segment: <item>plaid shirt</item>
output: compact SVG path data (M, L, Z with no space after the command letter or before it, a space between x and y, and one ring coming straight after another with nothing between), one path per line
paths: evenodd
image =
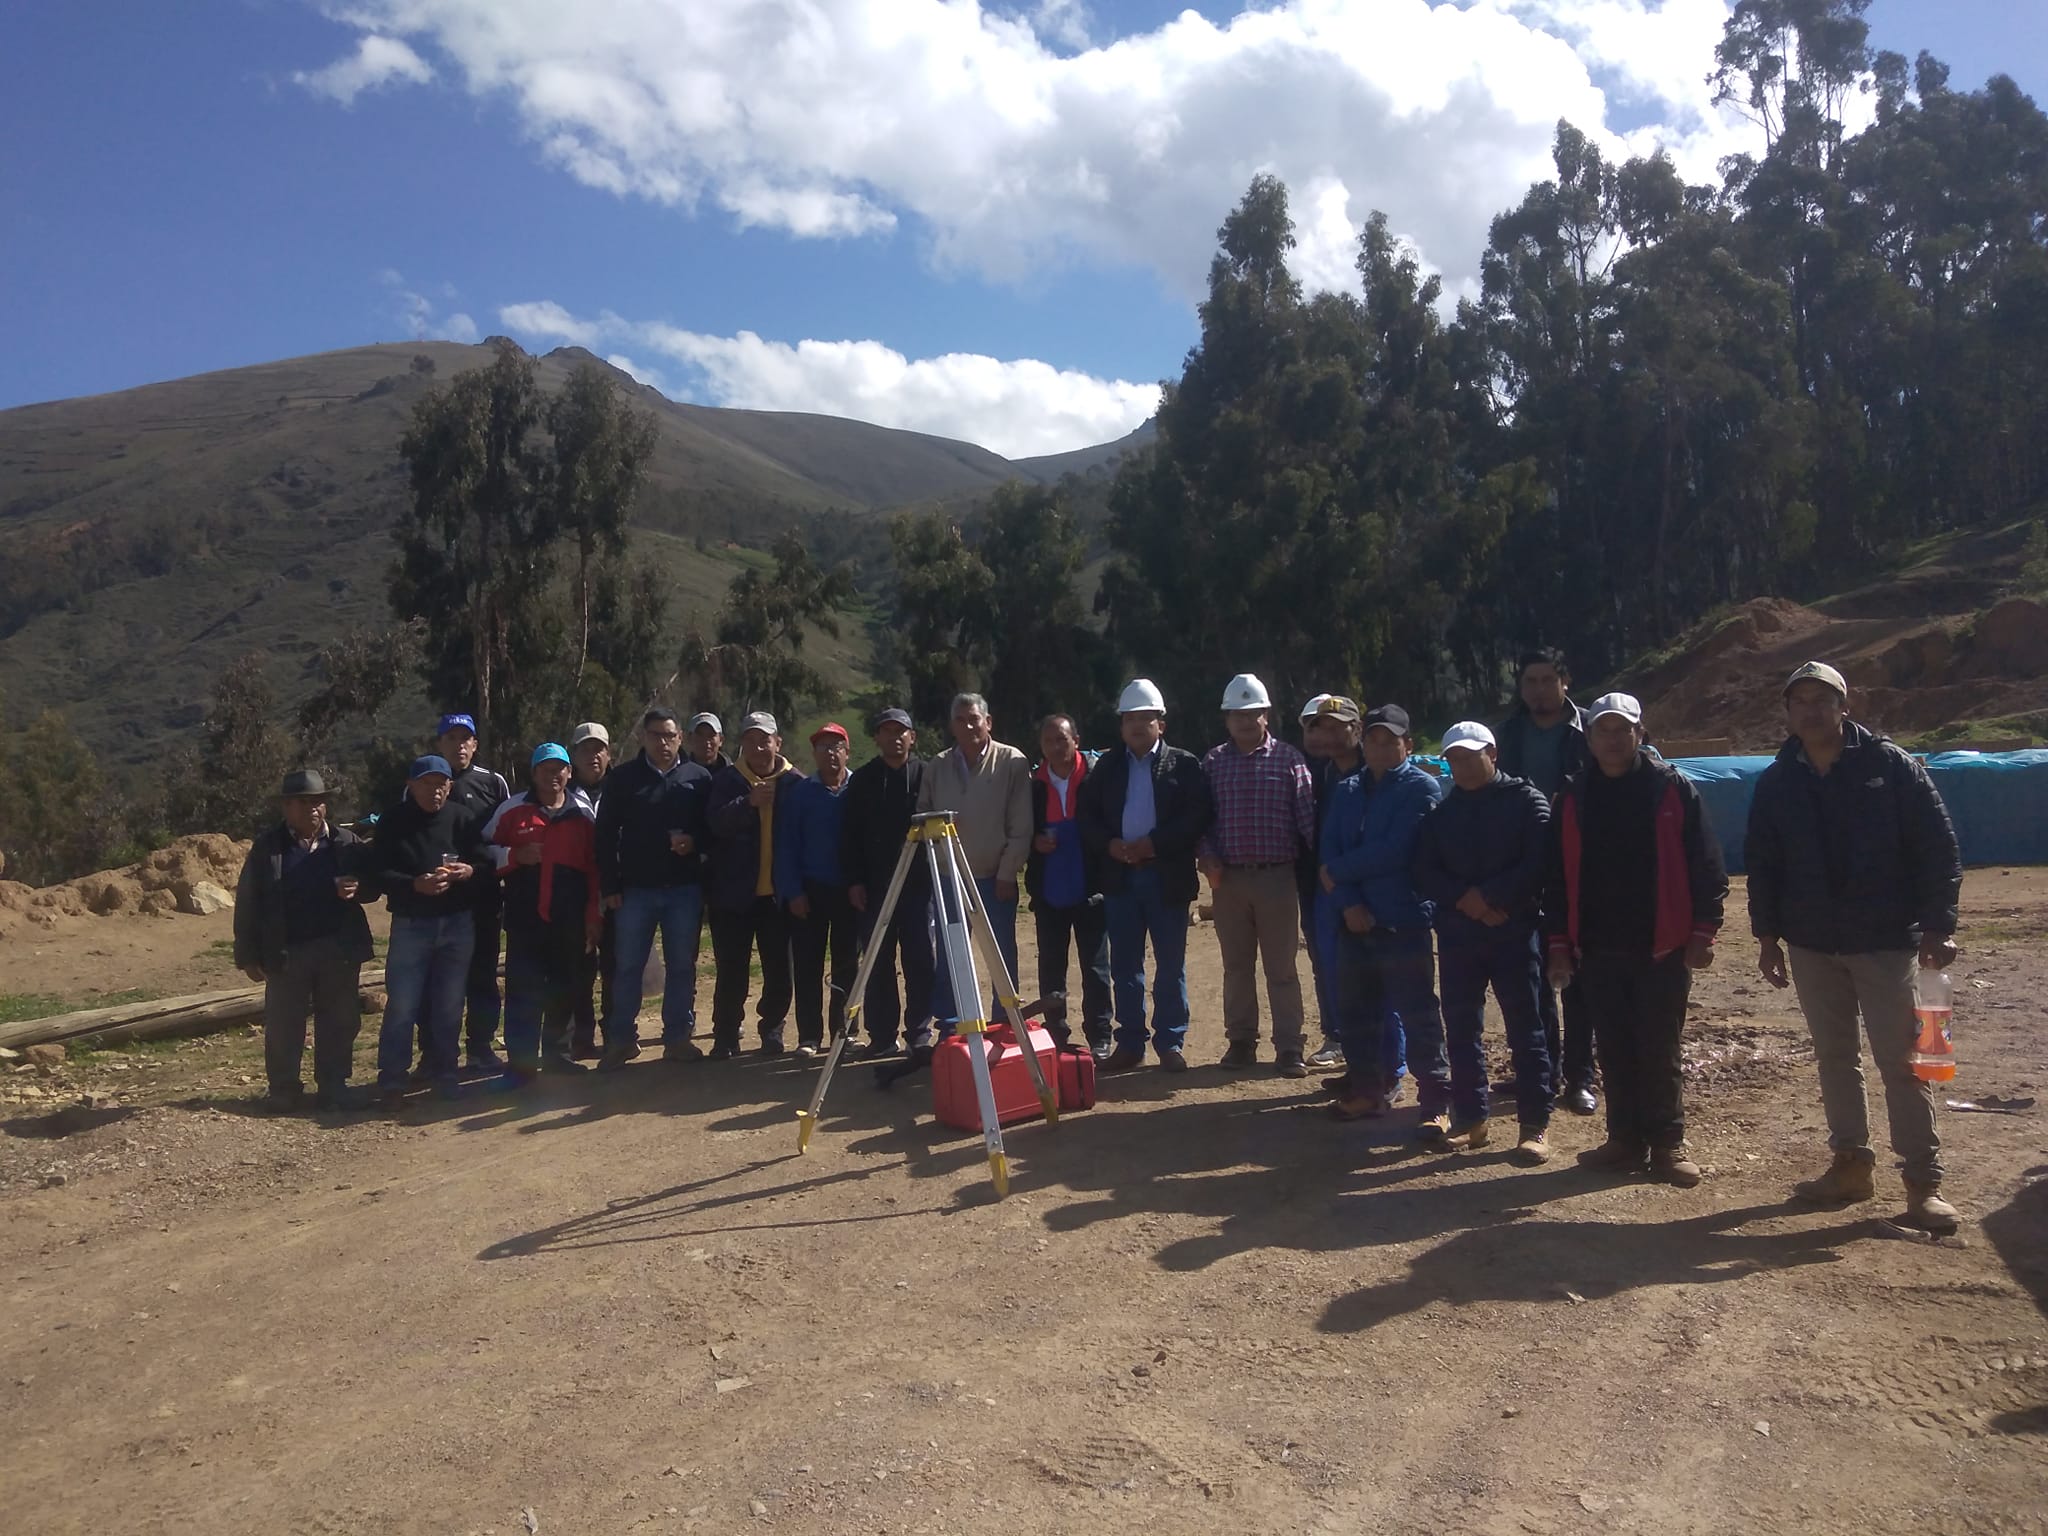
M1316 845L1315 785L1305 757L1294 747L1270 735L1261 747L1245 753L1229 741L1214 748L1202 759L1215 804L1214 823L1198 849L1202 858L1217 858L1226 865L1291 864Z

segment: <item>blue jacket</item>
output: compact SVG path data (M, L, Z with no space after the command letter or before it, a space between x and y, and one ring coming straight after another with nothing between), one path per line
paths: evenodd
M1321 829L1320 861L1338 885L1331 895L1339 910L1356 905L1366 905L1378 925L1399 929L1430 923L1432 905L1417 892L1410 870L1423 818L1443 795L1443 781L1411 759L1376 783L1369 770L1363 768L1340 781L1332 791Z
M807 882L836 887L845 884L841 861L841 849L844 832L845 793L852 779L849 773L836 793L815 776L798 780L778 802L773 851L775 896L785 904L803 893Z
M1551 804L1531 782L1501 772L1486 788L1474 792L1452 787L1423 819L1416 844L1412 875L1418 894L1435 905L1435 924L1444 940L1469 943L1497 936L1495 931L1457 911L1455 905L1468 889L1476 887L1489 904L1508 913L1512 921L1499 933L1529 933L1539 914L1548 847Z

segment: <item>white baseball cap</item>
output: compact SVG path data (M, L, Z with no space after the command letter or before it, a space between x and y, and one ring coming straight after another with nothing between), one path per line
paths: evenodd
M1443 752L1447 753L1455 749L1478 751L1497 746L1494 734L1488 726L1478 721L1463 721L1455 724L1445 733L1442 743Z
M1300 714L1300 719L1306 721L1317 716L1323 704L1333 697L1328 693L1319 693L1308 700L1302 707Z
M1798 668L1786 682L1783 692L1787 695L1795 685L1804 681L1818 681L1834 690L1846 700L1847 686L1843 673L1827 663L1816 661L1809 661Z
M569 744L572 749L589 740L596 740L609 747L611 743L607 728L599 722L585 722L575 727L571 735Z
M1621 692L1613 692L1595 699L1588 711L1589 724L1608 714L1620 715L1634 725L1641 724L1643 713L1642 706L1635 696Z
M716 714L708 712L699 712L690 718L687 729L692 732L707 724L715 734L723 735L722 723Z

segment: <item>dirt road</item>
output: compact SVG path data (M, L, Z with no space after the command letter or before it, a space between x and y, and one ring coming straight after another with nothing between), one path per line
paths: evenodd
M977 1141L936 1130L922 1085L885 1095L850 1074L801 1161L792 1118L812 1079L795 1063L633 1069L515 1099L486 1095L398 1122L273 1120L246 1113L261 1067L246 1034L87 1058L52 1076L8 1072L0 1149L0 1503L19 1532L217 1533L742 1531L765 1525L812 1532L1766 1531L2044 1532L2048 1519L2048 1111L1945 1116L1951 1186L1969 1218L1959 1247L1879 1239L1872 1209L1811 1213L1784 1198L1825 1152L1804 1029L1733 944L1695 992L1689 1108L1707 1181L1694 1192L1580 1172L1570 1155L1599 1140L1596 1124L1561 1118L1549 1167L1412 1150L1413 1104L1373 1127L1332 1124L1309 1084L1198 1070L1108 1079L1099 1109L1013 1133L1014 1193L994 1203ZM2048 1096L2048 872L1971 872L1955 1098ZM1220 1053L1215 943L1194 935L1195 1061ZM0 954L0 989L35 990L11 956Z

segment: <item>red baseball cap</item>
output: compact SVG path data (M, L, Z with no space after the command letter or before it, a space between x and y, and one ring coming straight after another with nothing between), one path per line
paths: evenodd
M813 743L828 737L835 737L841 741L850 743L850 737L846 728L835 722L828 722L814 731L809 739Z

